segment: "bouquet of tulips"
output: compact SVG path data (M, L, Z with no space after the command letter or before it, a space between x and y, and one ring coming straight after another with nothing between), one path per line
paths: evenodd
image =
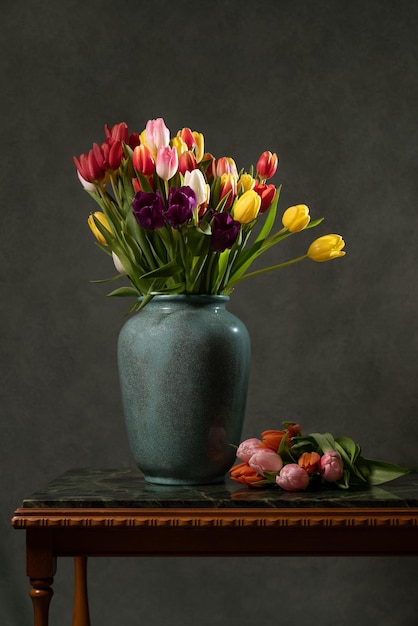
M230 476L233 481L253 487L261 487L271 484L276 485L287 491L299 491L326 485L334 485L345 490L352 485L378 485L410 473L415 473L417 470L397 466L386 462L364 458L361 454L361 446L348 437L335 438L329 433L303 435L299 424L291 423L284 423L284 430L267 430L262 433L262 439L252 438L243 441L237 449L237 457L241 462L230 469Z
M88 223L102 250L112 257L117 274L107 280L114 280L126 275L131 284L110 292L110 296L133 296L136 301L131 310L142 308L155 294L229 294L238 282L254 275L273 270L308 258L320 263L343 255L344 240L337 234L324 235L312 243L306 253L297 258L250 272L250 267L257 258L271 247L292 234L319 224L322 220L311 221L308 207L302 204L290 207L283 214L281 228L272 235L280 188L267 182L277 172L278 155L266 150L259 158L255 168L239 171L232 157L217 158L205 151L203 134L184 127L172 138L163 118L148 121L142 133L129 132L126 123L119 123L111 127L105 126L105 137L102 144L95 143L88 153L74 158L79 178L84 188L101 208L89 216ZM260 218L264 220L256 235L253 229Z

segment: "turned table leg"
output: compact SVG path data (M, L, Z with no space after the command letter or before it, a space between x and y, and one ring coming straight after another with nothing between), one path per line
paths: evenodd
M74 557L74 596L73 613L72 626L90 626L88 599L87 578L87 557Z
M51 586L53 582L53 577L43 578L44 579L36 578L30 578L30 583L32 587L29 592L29 594L32 600L34 613L34 626L48 626L48 622L49 606L53 593Z

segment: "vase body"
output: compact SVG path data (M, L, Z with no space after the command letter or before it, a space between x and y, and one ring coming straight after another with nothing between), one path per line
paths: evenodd
M129 442L134 459L148 482L169 485L203 484L221 482L235 460L235 445L239 444L244 418L249 374L250 342L247 330L243 323L225 308L228 298L224 296L155 296L142 310L127 321L120 332L118 343L118 361L122 398Z

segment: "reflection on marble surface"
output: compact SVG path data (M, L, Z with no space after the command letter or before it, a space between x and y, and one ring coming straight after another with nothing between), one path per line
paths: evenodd
M406 476L378 487L359 488L344 490L332 487L310 492L285 492L273 486L268 488L248 488L237 484L226 478L225 482L213 485L176 487L147 484L139 470L129 469L98 469L88 468L71 470L62 475L45 487L24 500L23 507L30 508L59 508L63 507L78 508L240 508L285 508L392 507L418 507L418 478L414 476Z

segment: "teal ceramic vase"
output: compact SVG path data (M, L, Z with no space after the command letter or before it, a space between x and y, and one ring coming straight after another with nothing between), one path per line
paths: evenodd
M245 325L225 308L229 298L224 296L176 295L154 297L143 309L128 320L121 330L118 343L118 361L122 398L129 442L134 459L148 482L167 485L207 484L221 482L235 460L235 446L239 444L243 425L248 385L250 354L250 339Z

